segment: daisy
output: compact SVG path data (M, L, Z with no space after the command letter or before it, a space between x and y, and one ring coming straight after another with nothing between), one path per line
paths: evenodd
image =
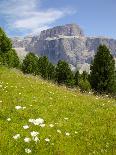
M68 118L63 118L66 120L68 120Z
M30 138L26 137L24 139L25 142L29 143L31 140Z
M11 118L7 118L7 121L11 121Z
M60 133L61 133L61 130L58 129L57 132Z
M20 109L23 107L19 106L15 106L15 109L19 110Z
M44 126L45 128L45 124L40 124L39 126L43 128Z
M23 110L27 108L26 107L22 107Z
M40 132L32 131L31 134L32 137L36 137L39 133Z
M66 132L65 134L66 136L70 136L70 133Z
M28 125L24 125L23 127L24 129L28 129L30 127Z
M51 128L55 126L52 124L49 125Z
M35 142L40 141L38 137L36 136L37 137L33 137L33 139Z
M12 137L15 139L16 139L20 138L20 134L16 134L16 135Z
M51 140L48 138L46 138L45 141L48 142Z
M30 153L32 152L31 149L26 148L25 151L25 152L29 154Z

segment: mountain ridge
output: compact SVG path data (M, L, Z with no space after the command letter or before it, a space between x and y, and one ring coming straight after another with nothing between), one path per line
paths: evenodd
M96 37L91 37L85 36L83 30L78 25L74 24L67 24L63 26L58 26L45 30L40 33L40 35L32 36L25 37L25 38L21 40L17 39L12 39L13 41L13 46L18 52L18 48L24 48L26 52L33 52L41 56L46 55L52 63L56 64L60 59L67 61L74 70L77 68L81 70L85 70L88 71L89 67L89 65L94 56L98 46L101 44L105 44L110 50L115 59L116 57L116 39L104 37L94 36Z

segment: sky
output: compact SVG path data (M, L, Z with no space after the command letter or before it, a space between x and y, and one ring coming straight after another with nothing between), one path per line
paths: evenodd
M38 34L43 30L54 27L55 26L69 24L74 23L79 25L83 30L86 36L104 36L116 39L116 0L0 0L0 27L1 27L7 32L8 36L12 37L19 36L24 36Z

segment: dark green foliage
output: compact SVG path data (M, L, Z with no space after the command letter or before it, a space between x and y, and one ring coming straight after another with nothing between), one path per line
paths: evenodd
M48 79L50 80L54 80L55 76L55 66L51 63L49 61L48 70Z
M0 56L0 65L4 64L3 63L3 58L1 54Z
M114 83L114 77L115 63L113 57L110 53L109 49L104 45L100 45L94 58L94 60L92 64L91 65L90 70L91 68L90 81L91 85L94 90L101 93L104 92L112 92Z
M23 61L22 66L22 70L23 72L28 74L32 74L36 75L37 73L38 57L33 53L28 53Z
M17 55L17 54L13 48L12 50L12 45L11 41L6 35L2 28L0 28L0 64L5 65L9 67L14 67L18 68L19 66L19 59Z
M6 35L2 28L0 26L0 53L5 53L11 50L12 49L12 45L11 41Z
M69 81L73 80L73 75L71 70L67 62L60 60L57 65L56 68L56 81L60 84L69 84Z
M42 56L44 57L40 57L38 61L38 72L43 78L48 79L48 71L49 65L49 61L47 57L48 56Z
M81 79L80 78L79 84L79 88L80 86L81 91L90 91L91 90L91 86L88 80L86 78L85 80Z
M77 85L78 87L80 76L79 71L77 70L74 77L76 87Z
M88 80L88 76L89 76L87 72L85 71L83 71L82 75L81 73L81 78L84 80Z
M17 54L15 50L13 49L4 54L3 60L4 62L3 63L9 67L18 68L20 64L20 62Z

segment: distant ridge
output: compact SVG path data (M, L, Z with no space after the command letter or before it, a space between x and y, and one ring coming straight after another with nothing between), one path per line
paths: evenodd
M16 38L12 38L14 48L16 48L18 52L18 48L24 48L23 53L25 49L25 51L32 52L36 53L41 56L46 55L52 63L56 64L58 61L62 59L68 62L73 69L73 70L77 68L81 70L81 71L84 70L88 71L89 67L89 65L94 56L98 46L101 44L105 44L110 50L115 59L116 57L116 39L114 39L106 37L100 36L99 38L98 36L90 37L85 36L83 30L76 24L67 24L63 26L58 26L42 31L39 35L24 37L24 39Z

